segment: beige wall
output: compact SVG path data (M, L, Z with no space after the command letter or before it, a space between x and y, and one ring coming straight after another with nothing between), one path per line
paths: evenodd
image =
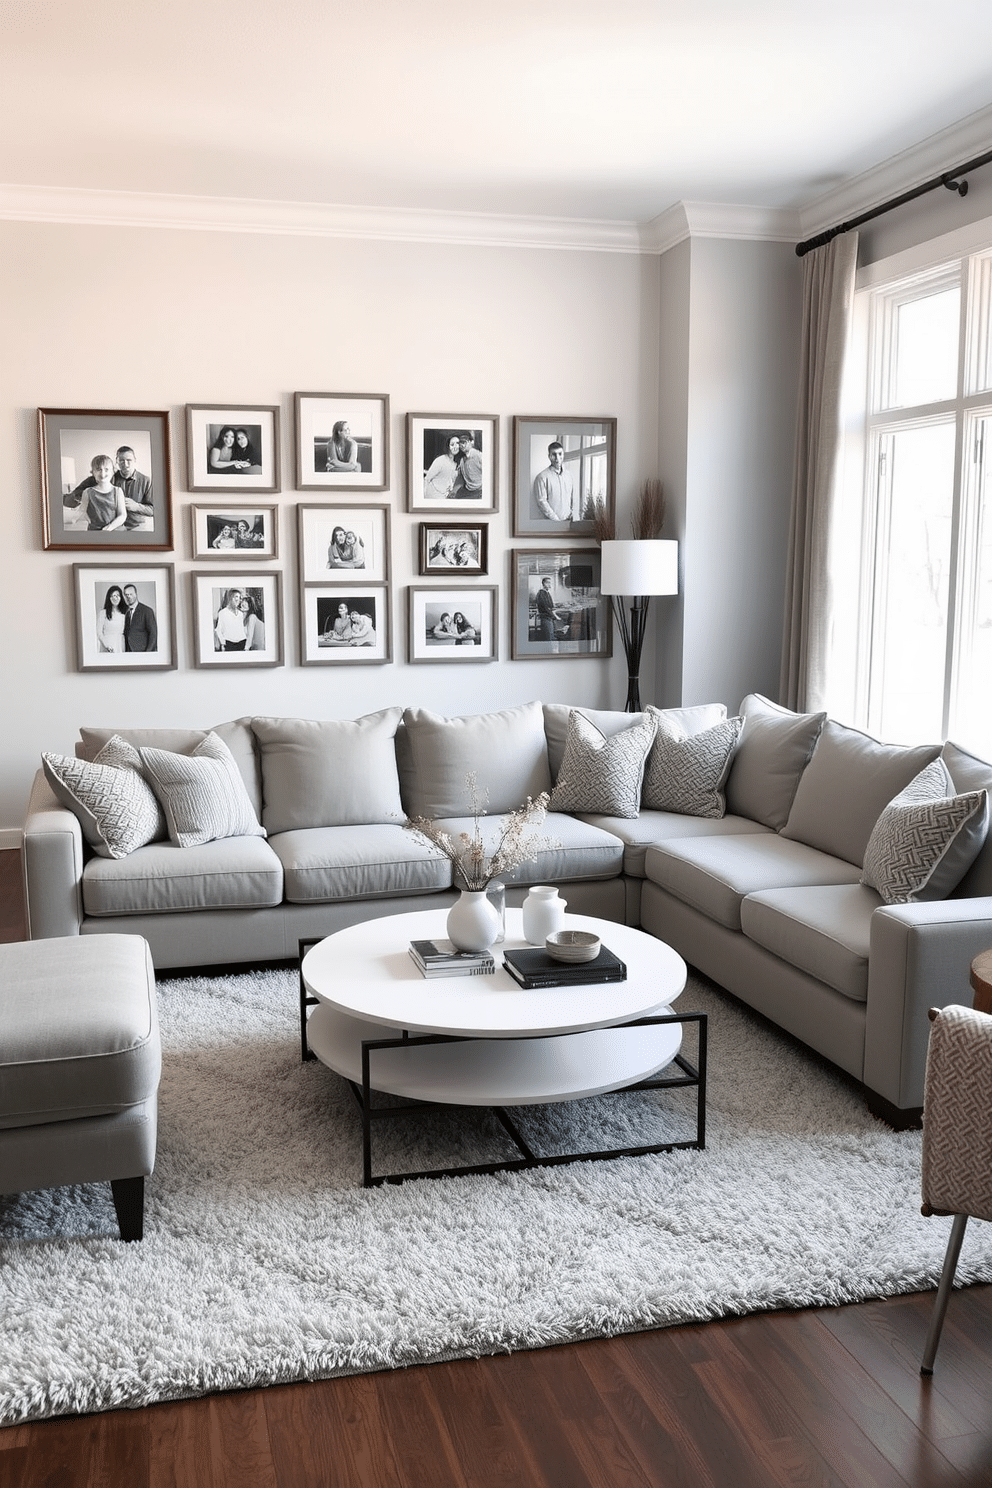
M0 324L3 328L0 466L5 539L0 549L5 636L0 677L4 697L0 776L0 841L12 846L41 749L71 752L79 724L205 726L249 711L347 718L385 704L418 704L462 714L538 698L620 707L626 692L623 659L509 662L509 548L541 544L510 537L510 435L512 414L612 414L618 417L618 488L623 519L642 478L658 471L659 294L657 259L625 254L441 246L309 237L9 223L0 224ZM80 673L75 668L72 562L103 561L103 555L42 551L35 412L38 407L172 410L175 553L144 558L176 563L179 670L158 674ZM292 393L296 390L386 392L391 397L394 662L388 666L333 669L299 667L295 505L322 497L293 491ZM192 668L190 584L189 494L185 490L184 407L185 403L278 403L283 411L282 569L285 581L287 665L277 670L205 671ZM491 578L502 590L498 663L491 665L407 665L405 588L416 578L416 522L406 511L403 415L441 410L501 415L499 510L491 519ZM644 699L652 699L653 659L646 653Z

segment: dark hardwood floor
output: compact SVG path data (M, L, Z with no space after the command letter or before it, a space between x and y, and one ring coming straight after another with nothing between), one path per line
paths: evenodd
M832 1309L764 1314L474 1361L460 1361L313 1384L284 1386L85 1417L71 1417L0 1430L0 1488L417 1488L544 1488L676 1488L903 1488L992 1485L992 1287L974 1287L953 1295L932 1380L923 1380L917 1369L932 1302L932 1293ZM18 853L0 851L0 940L25 934Z

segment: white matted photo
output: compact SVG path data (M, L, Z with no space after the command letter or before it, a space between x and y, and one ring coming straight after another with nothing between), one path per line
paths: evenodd
M176 668L176 639L173 565L73 565L78 670L171 670Z
M302 665L385 663L391 661L391 642L388 591L386 585L359 585L344 589L314 586L301 589Z
M409 511L491 512L496 510L498 489L497 472L499 418L492 415L464 414L412 414L407 414L408 476L408 507Z
M496 660L496 651L498 591L496 586L474 586L464 588L409 587L409 662L472 662Z
M253 573L199 572L192 573L194 624L194 660L197 667L279 666L283 660L281 573L262 573L257 571Z
M189 491L274 492L279 489L279 411L278 406L186 405L188 484Z
M599 548L569 549L552 548L537 550L511 549L512 573L511 659L590 657L612 656L612 614L610 600L601 593L602 556Z
M382 491L389 485L389 399L387 395L343 393L298 393L294 395L296 432L297 488L303 490L329 489Z
M193 559L271 559L278 556L278 508L274 505L228 506L218 503L191 506Z
M385 582L389 576L390 511L387 505L301 505L299 509L300 572L303 583L352 583L357 575L364 582Z

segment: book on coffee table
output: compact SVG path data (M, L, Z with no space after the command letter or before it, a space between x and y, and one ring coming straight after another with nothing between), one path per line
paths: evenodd
M431 940L423 939L411 941L409 948L409 954L423 975L429 977L468 975L491 975L495 973L496 963L492 953L488 951L479 952L458 950L451 941L444 939Z
M626 965L612 952L604 946L593 960L577 963L566 963L558 960L544 949L507 949L504 953L504 964L507 971L525 988L550 987L624 981L627 975Z

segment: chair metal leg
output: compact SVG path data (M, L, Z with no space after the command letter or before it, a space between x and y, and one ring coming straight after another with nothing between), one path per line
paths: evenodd
M140 1241L143 1236L143 1216L144 1176L131 1177L133 1178L111 1180L112 1193L121 1237L121 1241Z
M920 1373L927 1376L932 1375L934 1361L947 1308L968 1218L967 1214L955 1214L936 1298L925 1343Z

